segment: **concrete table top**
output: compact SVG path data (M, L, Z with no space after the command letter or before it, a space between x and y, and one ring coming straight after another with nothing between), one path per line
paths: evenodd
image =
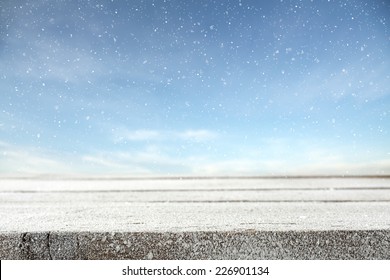
M390 177L356 177L350 178L200 178L100 179L0 179L0 259L390 259Z

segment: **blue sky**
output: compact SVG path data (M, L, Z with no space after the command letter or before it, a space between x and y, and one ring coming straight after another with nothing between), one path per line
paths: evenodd
M60 174L133 176L214 175L269 175L390 174L390 35L389 31L390 5L387 1L123 1L1 1L0 6L0 171L1 176L18 175Z

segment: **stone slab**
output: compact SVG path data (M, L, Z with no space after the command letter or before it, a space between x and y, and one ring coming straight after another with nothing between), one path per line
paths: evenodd
M0 259L6 259L309 259L390 259L390 178L317 178L277 179L190 179L74 180L0 180Z

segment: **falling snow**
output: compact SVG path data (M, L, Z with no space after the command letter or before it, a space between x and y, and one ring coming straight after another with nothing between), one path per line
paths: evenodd
M390 4L386 1L179 1L94 1L7 1L0 5L0 88L0 151L4 156L0 165L0 173L14 173L18 170L39 172L48 168L29 167L18 169L14 166L20 150L47 163L75 163L74 168L87 172L129 172L175 174L211 173L269 174L301 171L313 163L313 154L319 154L314 164L348 166L348 170L370 163L378 165L378 172L390 172L389 144L390 114L390 63L389 26Z

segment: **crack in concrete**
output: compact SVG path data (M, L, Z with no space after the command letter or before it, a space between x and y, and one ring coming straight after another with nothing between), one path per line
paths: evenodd
M30 259L30 246L27 234L29 234L26 232L21 234L21 242L19 243L19 247L21 251L21 254L24 258L29 259Z
M50 242L50 232L48 232L47 235L47 241L46 246L48 251L49 259L49 260L53 260L51 253Z
M77 252L77 259L81 259L81 255L80 244L79 236L80 235L76 234L76 238Z

